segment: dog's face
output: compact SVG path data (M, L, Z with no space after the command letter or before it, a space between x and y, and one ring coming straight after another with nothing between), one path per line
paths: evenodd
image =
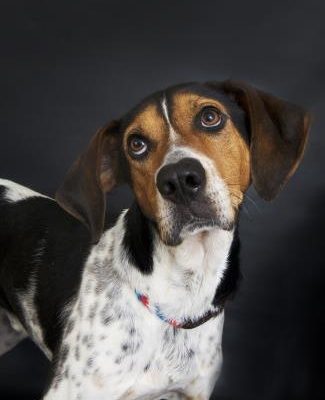
M86 152L75 163L56 197L62 206L89 226L96 242L102 230L105 201L104 194L120 182L128 181L133 189L137 202L145 216L153 221L164 244L177 245L187 236L215 226L227 230L232 229L245 193L252 180L259 194L266 199L273 198L296 168L302 155L309 125L309 118L300 108L243 84L228 81L220 83L186 84L170 88L150 96L118 121L113 122L97 133Z
M187 235L216 225L227 230L232 228L237 210L250 181L249 160L249 145L239 128L245 127L243 111L224 95L214 89L198 85L186 85L161 92L149 98L133 111L123 125L123 151L128 162L132 186L140 208L156 225L161 238L167 244L176 245Z

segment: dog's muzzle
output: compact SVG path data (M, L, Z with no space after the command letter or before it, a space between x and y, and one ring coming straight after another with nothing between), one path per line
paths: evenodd
M181 159L167 164L162 167L157 174L156 183L159 192L164 201L163 208L162 219L158 225L161 238L167 244L173 246L180 244L185 237L218 226L224 229L225 225L222 223L221 214L215 206L214 201L208 195L209 190L208 185L207 173L200 160L190 157L185 157Z

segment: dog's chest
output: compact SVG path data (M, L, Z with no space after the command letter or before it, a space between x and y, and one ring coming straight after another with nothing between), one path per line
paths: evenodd
M139 398L146 395L148 396L161 395L170 391L176 391L182 393L186 393L188 389L197 384L206 386L215 376L216 371L220 368L221 358L221 351L220 334L217 330L222 329L222 316L219 320L211 321L205 325L204 329L200 328L189 331L166 327L156 331L155 338L150 338L147 334L147 340L149 341L147 354L139 364L138 377L126 393L130 393L130 398ZM205 386L203 390L207 389Z
M78 300L71 315L71 331L67 332L61 352L56 378L48 398L90 399L127 399L153 398L171 390L182 391L199 380L201 376L213 378L216 371L220 367L221 357L221 336L223 319L222 315L193 330L176 329L161 321L135 300L134 303L124 296L124 290L115 285L115 298L110 297L111 302L107 302L107 291L98 294L96 300L89 298L81 304ZM79 321L74 312L88 316ZM94 289L90 283L87 288L90 294Z
M78 297L67 311L68 319L56 369L56 374L46 400L59 398L104 400L109 399L153 399L169 391L209 393L217 371L221 363L221 337L223 321L223 314L194 329L176 329L161 319L142 304L136 294L138 290L147 293L154 304L159 304L166 315L180 320L186 316L194 320L210 307L215 291L216 282L220 279L225 263L227 248L217 254L213 251L208 259L214 258L216 262L201 263L205 259L204 252L199 258L188 255L188 251L182 251L183 257L177 257L183 263L168 262L170 257L155 257L155 270L150 276L143 276L125 261L124 255L121 251L119 230L108 232L107 236L93 251L88 259ZM220 237L222 245L225 239ZM210 239L218 239L216 235Z

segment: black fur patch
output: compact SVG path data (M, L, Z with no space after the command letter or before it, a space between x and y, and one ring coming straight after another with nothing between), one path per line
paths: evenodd
M61 339L62 331L65 321L62 317L62 312L64 308L75 296L79 288L83 266L90 249L90 236L86 228L79 222L59 207L57 203L49 199L41 197L33 197L13 203L2 201L0 208L0 305L17 315L21 322L26 326L20 304L18 293L22 296L30 287L30 281L33 276L35 288L35 303L40 324L44 333L45 341L50 350L55 351Z
M230 250L228 260L228 264L223 277L216 291L212 304L215 306L224 306L226 300L232 297L235 293L238 287L239 282L241 278L240 267L240 261L239 257L240 253L240 243L238 231L238 226L234 233L234 238Z
M4 186L0 186L0 205L4 204L5 203L7 202L5 201L4 198L6 192L6 188Z
M144 274L150 274L153 270L153 225L142 213L137 203L135 202L128 211L125 217L125 232L123 242L124 248L128 255L130 262Z

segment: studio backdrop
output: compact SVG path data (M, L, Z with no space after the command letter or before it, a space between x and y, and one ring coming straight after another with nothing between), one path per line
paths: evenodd
M13 180L50 196L55 192L72 162L86 146L92 134L107 121L118 117L147 95L155 91L180 82L234 79L246 81L266 91L301 105L313 113L313 124L304 159L297 172L279 197L272 203L263 202L251 189L241 212L240 229L242 245L241 258L242 281L236 297L227 305L223 341L224 363L222 373L214 392L214 399L249 400L325 399L324 378L324 331L322 325L325 319L324 260L325 148L325 3L317 0L301 1L160 1L103 1L40 1L1 0L0 10L0 177ZM48 362L32 342L27 340L0 359L0 399L38 399L47 383ZM109 211L115 215L130 204L132 197L127 187L121 187L109 196Z

